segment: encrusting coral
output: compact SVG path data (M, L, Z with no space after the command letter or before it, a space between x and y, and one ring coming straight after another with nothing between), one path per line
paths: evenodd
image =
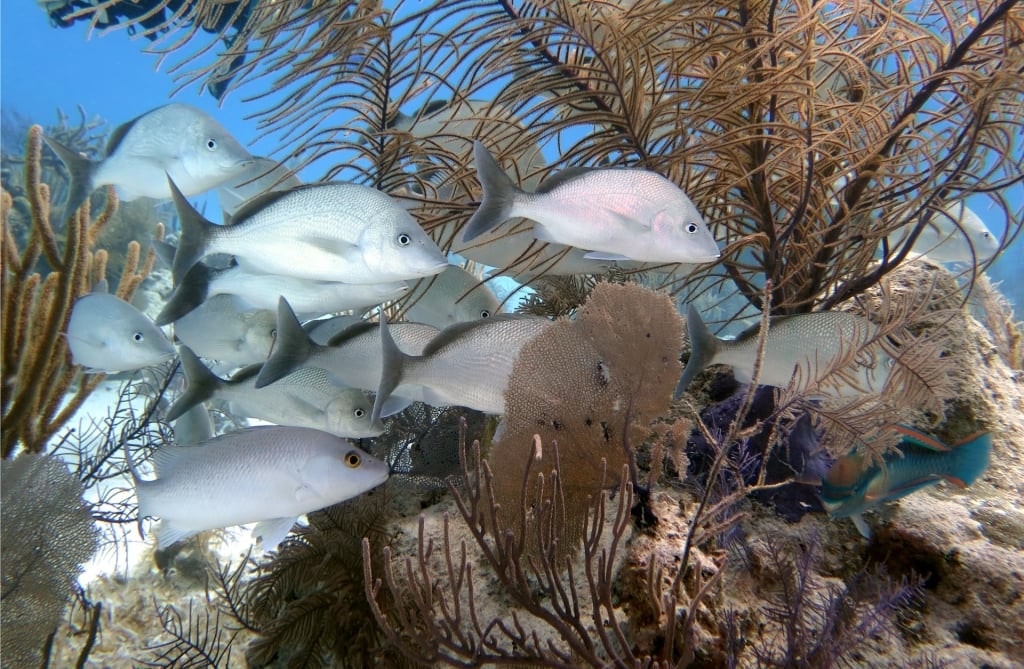
M25 158L25 187L31 210L31 232L25 247L20 249L11 230L13 198L4 190L0 213L3 229L1 260L3 273L2 294L0 377L2 381L2 458L8 458L20 446L27 452L42 452L53 435L60 429L104 378L103 374L85 375L70 361L64 332L75 299L89 291L94 282L106 276L107 251L93 250L101 232L119 205L113 189L107 188L105 208L93 218L88 202L68 217L62 236L52 219L49 187L42 180L42 127L30 127ZM139 242L129 242L125 262L115 294L128 301L151 270L156 258L151 248L143 262ZM44 259L50 270L46 275L36 265ZM163 238L162 225L156 231L156 238Z

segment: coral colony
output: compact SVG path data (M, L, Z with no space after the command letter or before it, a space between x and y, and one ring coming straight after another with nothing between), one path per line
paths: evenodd
M949 659L1001 667L1020 657L1024 615L990 609L1005 593L963 598L960 585L984 569L1022 563L1017 487L1022 325L983 273L1021 231L1022 210L1007 193L1021 181L1022 8L1011 0L898 6L625 2L166 3L120 1L101 6L48 2L56 25L129 26L168 46L217 99L244 88L246 109L296 163L255 155L216 118L182 101L154 100L151 110L113 129L101 150L102 122L28 127L24 155L15 155L5 127L2 206L3 650L5 666L482 666L496 664L577 667L940 665ZM76 582L96 553L118 556L118 578ZM187 198L216 189L225 214L197 210ZM98 411L99 388L113 380L120 390ZM1020 581L1010 567L977 588ZM211 63L188 61L205 39Z

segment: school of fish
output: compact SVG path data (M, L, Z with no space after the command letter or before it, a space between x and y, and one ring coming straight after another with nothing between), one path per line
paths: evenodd
M254 536L267 551L280 544L299 516L363 493L388 479L388 465L345 440L375 437L385 431L384 420L416 401L503 414L506 388L521 349L552 323L543 317L506 314L486 282L450 261L439 245L524 281L540 274L594 273L615 266L635 268L654 263L715 263L720 248L696 206L676 184L653 171L612 167L572 168L540 181L534 177L545 167L539 147L516 164L516 173L529 176L518 186L482 142L472 140L480 103L468 100L459 107L436 103L412 116L396 115L393 126L422 129L416 118L469 142L482 191L479 206L466 223L448 222L428 234L411 214L417 195L398 196L350 182L303 183L281 163L251 154L207 113L180 103L159 107L115 129L103 159L88 161L52 139L46 141L67 165L72 178L68 206L78 208L100 185L113 185L124 199L147 197L173 200L181 227L177 247L158 242L158 253L170 268L174 287L155 320L99 287L76 301L65 333L74 363L91 372L126 372L180 357L185 387L166 412L179 442L154 449L150 459L154 478L147 480L130 453L124 454L138 493L140 515L161 518L157 541L161 548L205 529L257 522ZM854 396L883 391L893 361L874 344L876 329L869 320L838 311L772 318L757 382L816 396ZM841 461L824 485L826 505L833 515L850 515L943 477L970 483L984 467L970 443L953 450L961 459L921 464L904 476L898 462L880 485L877 470ZM757 327L731 340L715 338L691 303L687 315L692 352L676 391L677 399L700 371L713 364L731 365L739 382L752 383L759 344ZM208 407L224 402L232 414L275 424L214 436ZM206 219L186 198L216 188L223 212L222 225ZM832 367L851 347L868 349L844 375ZM963 204L945 216L974 224ZM984 234L979 231L974 254L987 253ZM391 323L384 307L395 303L399 319ZM936 443L914 436L914 447Z

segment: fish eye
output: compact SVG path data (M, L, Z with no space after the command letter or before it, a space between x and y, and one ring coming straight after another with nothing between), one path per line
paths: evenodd
M133 340L136 342L141 342L144 340L144 336L142 332L136 331L133 335Z
M397 238L398 244L403 247L408 246L412 240L410 235L406 233L400 233Z
M355 417L360 418L362 418L365 414L365 410L361 408L355 408L354 413Z
M345 456L344 460L346 465L351 468L356 468L360 466L361 462L361 457L358 452L354 451L349 451Z
M206 144L207 149L211 151L216 150L217 146L217 141L212 138L208 138Z
M697 232L698 231L698 227L694 224L690 223L686 228L688 233L693 234Z
M484 308L481 312L480 317L482 318L486 318L490 317L491 314L489 310L485 309Z

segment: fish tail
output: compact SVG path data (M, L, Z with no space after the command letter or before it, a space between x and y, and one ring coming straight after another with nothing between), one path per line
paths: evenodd
M187 380L187 387L178 399L168 408L165 418L167 422L175 421L194 406L211 398L216 390L224 381L211 372L200 360L189 347L183 345L179 347L180 360Z
M990 432L984 432L972 436L956 445L948 455L952 464L947 473L947 479L955 479L963 488L975 482L987 468L990 458L992 440Z
M674 399L678 400L689 385L698 374L711 364L717 352L719 344L718 340L702 320L696 308L692 303L688 306L687 315L687 329L691 345L691 351L689 359L674 392Z
M521 191L502 169L494 158L481 142L475 140L473 153L479 179L483 189L482 200L479 206L465 226L462 239L464 243L477 237L509 218L513 207L515 196Z
M279 299L276 339L271 355L263 365L255 382L255 388L262 388L301 368L310 355L313 344L286 299L282 295Z
M949 452L951 448L939 440L915 428L905 425L897 425L893 430L902 436L903 440L919 447L938 452Z
M172 278L175 284L179 284L188 270L200 260L206 253L206 248L212 235L214 224L205 219L188 201L168 175L168 181L177 213L181 232L178 247L174 257L172 268Z
M155 320L155 323L159 326L167 325L183 317L201 305L208 298L212 271L207 265L200 262L192 266L181 279Z
M163 240L153 238L151 241L151 246L159 260L169 268L173 268L174 257L176 253L176 247L172 244Z
M383 356L382 375L375 398L371 415L371 427L375 430L384 428L381 422L381 414L384 406L394 390L402 381L404 364L408 356L399 349L390 332L384 312L380 311L380 330Z
M43 139L57 155L66 166L70 176L70 184L68 198L65 207L65 215L69 216L78 210L88 199L95 188L94 177L99 163L84 157L77 152L54 139L44 135Z

